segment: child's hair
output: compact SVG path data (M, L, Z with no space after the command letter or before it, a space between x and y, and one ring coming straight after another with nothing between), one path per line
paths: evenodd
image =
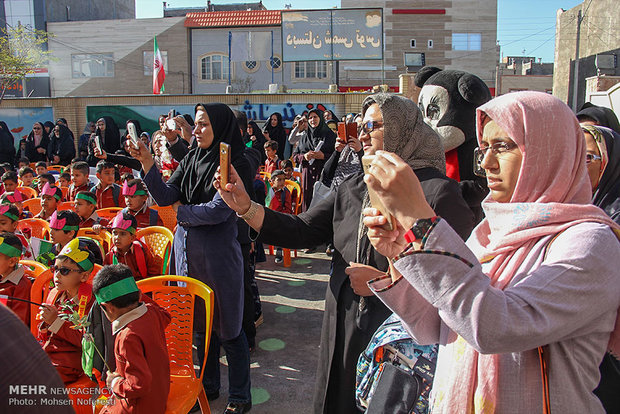
M1 180L3 182L8 181L12 181L16 183L18 182L18 176L16 172L12 171L7 171L2 175Z
M17 236L12 233L6 232L0 232L0 237L4 238L3 244L5 243L10 246L21 251L23 250L23 246L21 241Z
M71 166L71 171L78 171L88 176L90 172L89 166L87 162L81 161L76 161L78 162L74 162Z
M278 149L278 144L277 142L273 140L268 140L264 145L264 147L265 149L270 148L275 151L279 150Z
M20 168L19 172L19 176L20 178L27 174L32 174L34 177L35 173L34 170L28 166L23 166L25 167Z
M122 182L134 180L135 177L134 176L132 173L123 173L120 178L120 182Z
M30 164L30 160L29 159L25 157L22 157L18 159L18 166L21 163L25 163L29 165Z
M66 219L65 226L78 226L81 220L77 213L71 210L61 210L57 212L57 219L59 220ZM74 237L77 236L77 231L73 230L63 230L67 235L71 231L75 231Z
M71 181L71 177L70 173L66 172L64 172L60 174L59 179L65 179L67 181Z
M83 199L96 206L97 202L97 197L95 193L90 191L79 191L76 195L76 199L81 198L79 199ZM78 197L78 196L82 196L83 197Z
M13 220L13 217L17 217L18 220L20 215L18 208L13 204L7 204L4 202L4 198L3 197L2 203L4 207L8 206L8 209L1 214L9 218L14 222L17 221L17 220ZM6 197L7 193L6 193L2 196Z
M291 168L295 168L293 167L293 163L290 159L286 159L282 161L281 165L281 169L284 170L284 169L289 167Z
M10 171L14 171L14 168L12 164L7 162L0 164L0 166L4 168L4 171L8 172Z
M133 278L133 272L129 267L123 264L121 264L104 266L97 274L93 280L92 287L93 294L98 294L101 289L128 278ZM140 292L136 291L118 297L103 303L108 303L118 308L124 308L138 303L140 299Z
M284 170L278 169L274 171L270 174L271 180L275 180L276 177L281 175L284 176L285 176Z
M52 185L55 185L56 180L53 174L49 173L44 173L39 176L39 180L44 179Z
M105 169L116 168L115 164L109 161L105 160L100 160L96 165L96 171L99 175Z
M47 163L44 161L38 161L37 163L36 161L35 168L40 167L41 167L47 168Z

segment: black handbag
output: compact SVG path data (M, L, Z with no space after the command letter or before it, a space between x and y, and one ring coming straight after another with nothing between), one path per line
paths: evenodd
M395 365L389 363L384 365L383 370L379 377L377 386L368 407L366 414L382 414L386 413L395 414L409 414L413 412L416 403L421 393L421 386L417 375L413 375L409 372Z

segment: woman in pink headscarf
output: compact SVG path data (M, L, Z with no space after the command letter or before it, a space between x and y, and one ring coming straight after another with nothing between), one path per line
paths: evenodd
M482 204L486 217L476 228L466 243L428 206L415 176L409 173L404 162L392 153L379 152L365 180L375 190L399 223L397 230L387 231L378 226L386 221L376 210L367 209L365 223L369 228L369 238L380 253L394 258L391 275L369 282L375 294L399 315L414 338L421 344L439 343L440 347L432 398L432 413L540 413L544 406L541 360L545 361L550 403L554 412L602 413L603 407L593 392L599 381L598 365L607 349L620 351L618 312L620 300L620 244L614 232L618 228L601 209L590 204L592 192L586 169L584 138L575 116L565 104L550 95L534 92L519 92L501 96L480 107L477 112L478 142L477 158L481 172L486 173L490 194Z

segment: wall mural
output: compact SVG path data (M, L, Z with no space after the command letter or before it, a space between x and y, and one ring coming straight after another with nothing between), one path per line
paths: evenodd
M6 108L0 109L0 120L6 123L14 137L14 144L17 150L19 139L26 138L31 131L34 122L41 122L50 121L55 122L53 111L53 108L49 107L40 107L36 108L20 108L10 109Z

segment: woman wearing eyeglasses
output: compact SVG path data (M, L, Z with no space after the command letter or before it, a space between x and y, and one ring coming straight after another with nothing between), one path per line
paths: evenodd
M355 402L355 375L357 360L377 328L391 313L368 289L366 281L384 275L388 268L388 260L371 246L362 223L362 208L369 205L368 195L362 172L353 175L341 183L336 191L306 212L296 216L271 211L251 202L235 172L226 190L218 189L226 203L260 233L261 240L270 244L299 249L328 242L333 238L332 269L327 292L314 400L314 412L339 414L358 413ZM363 104L364 127L360 137L366 155L382 149L395 152L407 161L408 168L413 169L422 182L429 203L443 215L465 239L473 227L473 215L462 197L457 183L444 175L445 159L439 136L425 123L417 105L409 99L393 94L379 93L366 98Z
M49 143L49 137L42 122L34 122L32 129L25 141L26 143L26 148L25 153L30 162L47 161L47 150Z
M536 92L521 92L502 95L477 109L478 163L486 176L490 193L482 205L486 216L465 244L435 209L426 203L417 178L397 155L385 153L378 154L365 178L369 186L375 190L400 225L391 233L378 227L385 219L372 210L365 211L369 237L378 252L395 259L391 273L370 283L373 292L401 317L417 342L423 344L439 342L440 346L431 399L433 413L509 413L572 412L603 413L603 407L593 392L599 381L598 367L606 350L620 351L618 308L620 304L620 245L614 232L618 227L601 209L590 204L592 193L586 167L585 141L575 115L564 103L548 94Z

